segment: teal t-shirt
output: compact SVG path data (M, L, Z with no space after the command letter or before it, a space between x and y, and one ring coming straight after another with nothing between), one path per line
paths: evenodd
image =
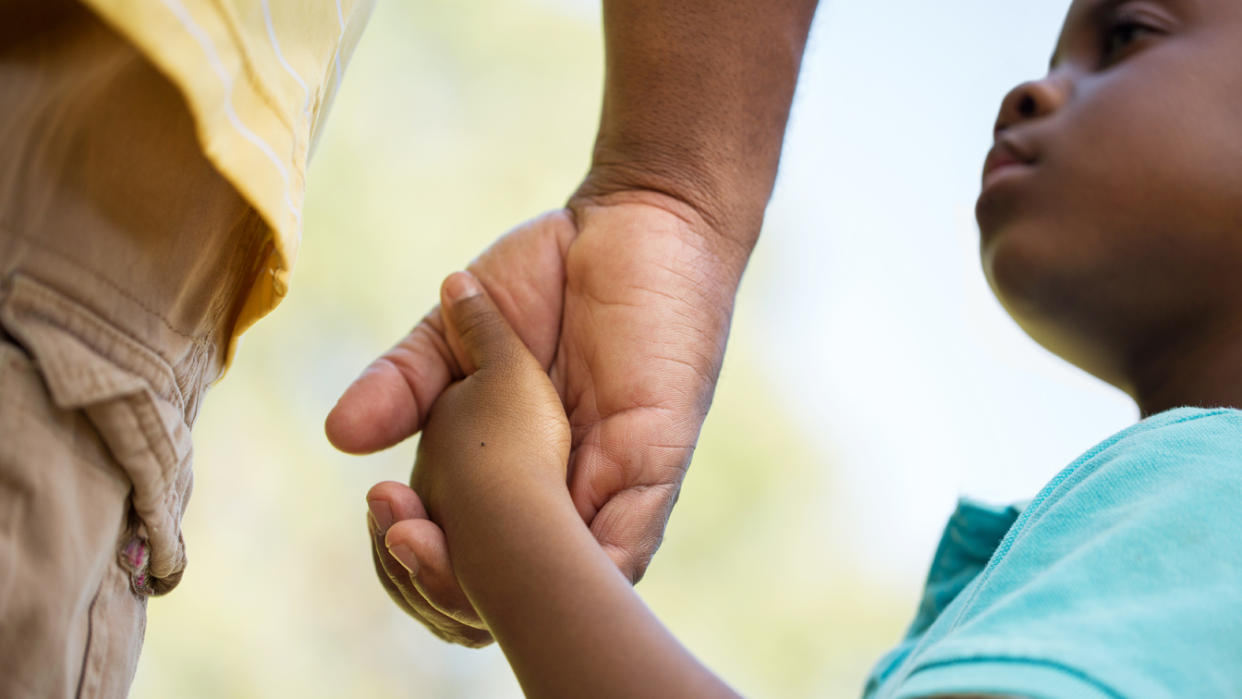
M1077 698L1242 697L1242 411L1180 408L1152 416L1100 443L1063 470L1028 505L997 508L963 501L948 524L934 558L921 605L904 641L880 660L871 673L864 695L869 699L902 699L952 693L990 693L1052 699Z

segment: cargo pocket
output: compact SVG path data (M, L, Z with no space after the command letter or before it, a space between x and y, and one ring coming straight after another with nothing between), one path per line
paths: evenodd
M184 400L170 366L163 358L72 299L27 276L15 275L0 308L0 321L8 335L23 347L37 365L55 405L64 411L79 411L90 421L116 462L132 483L130 522L117 543L116 562L127 574L132 592L143 596L164 594L176 586L187 562L180 530L182 511L192 488L190 431L184 420Z

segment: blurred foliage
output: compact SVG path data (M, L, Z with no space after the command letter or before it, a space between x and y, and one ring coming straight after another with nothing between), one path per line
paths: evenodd
M374 481L407 478L415 442L362 459L334 452L322 435L322 421L340 391L372 358L405 333L432 304L440 280L515 223L561 203L585 171L597 117L603 70L598 13L583 1L477 0L467 3L389 0L379 3L333 108L312 166L302 253L287 302L245 337L235 367L209 397L196 430L196 489L184 525L191 564L180 588L169 597L151 600L146 645L132 693L139 697L501 697L521 694L498 648L474 651L443 645L392 605L374 578L364 525L364 492ZM741 691L754 696L856 696L869 666L899 635L913 610L912 584L862 579L852 563L865 543L834 510L845 494L835 491L829 457L811 450L763 373L766 364L791 361L762 337L763 298L750 299L746 291L771 273L759 253L743 286L731 344L713 408L663 547L638 590L689 647Z

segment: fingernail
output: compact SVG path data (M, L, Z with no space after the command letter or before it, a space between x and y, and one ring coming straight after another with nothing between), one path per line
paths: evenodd
M386 533L393 523L393 516L389 505L386 501L378 500L368 500L368 506L371 516L373 525L378 533L382 534Z
M445 297L451 302L455 303L477 295L481 293L481 289L476 278L468 272L455 272L447 278L444 284Z
M389 548L389 552L395 557L410 574L411 576L416 575L418 567L417 562L411 550L405 545L399 544Z

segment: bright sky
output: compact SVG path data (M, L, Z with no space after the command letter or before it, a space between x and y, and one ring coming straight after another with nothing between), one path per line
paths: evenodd
M982 164L1000 99L1013 84L1042 75L1068 2L1056 0L1023 3L969 0L946 4L906 0L901 2L823 2L817 15L786 143L782 170L761 244L741 293L760 310L737 321L763 323L775 379L844 474L850 514L871 541L871 563L887 574L921 574L959 492L1003 502L1033 497L1050 477L1082 452L1137 418L1137 411L1123 394L1057 359L1025 336L994 301L980 270L973 210Z

